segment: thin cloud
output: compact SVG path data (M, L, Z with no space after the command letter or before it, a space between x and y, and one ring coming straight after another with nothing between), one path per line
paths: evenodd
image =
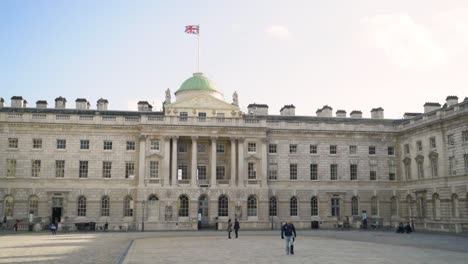
M383 50L391 63L403 69L413 69L428 68L445 64L448 60L448 56L447 52L434 37L429 27L415 22L408 14L386 14L363 18L360 23L366 28L366 34L370 43Z
M290 31L285 26L277 25L273 25L268 28L266 32L267 32L268 35L274 38L281 39L286 39L290 37L291 35Z

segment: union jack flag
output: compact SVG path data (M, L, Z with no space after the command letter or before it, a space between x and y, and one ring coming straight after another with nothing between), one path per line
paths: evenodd
M192 34L197 34L198 36L199 32L199 25L189 25L185 27L185 33Z

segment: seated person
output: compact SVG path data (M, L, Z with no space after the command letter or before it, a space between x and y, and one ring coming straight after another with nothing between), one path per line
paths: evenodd
M403 233L405 232L405 228L403 223L401 222L400 222L397 228L396 232L399 233Z
M407 233L411 233L412 231L412 229L409 222L408 222L405 227L406 234Z

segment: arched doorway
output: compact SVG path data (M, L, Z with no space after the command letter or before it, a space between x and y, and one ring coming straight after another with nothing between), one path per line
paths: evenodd
M153 194L149 196L147 204L147 219L150 221L158 221L159 219L159 200L157 196Z
M204 228L208 227L209 223L209 216L208 211L209 203L208 196L203 194L199 197L198 206L199 204L198 211L198 217L201 213L201 224L200 228Z

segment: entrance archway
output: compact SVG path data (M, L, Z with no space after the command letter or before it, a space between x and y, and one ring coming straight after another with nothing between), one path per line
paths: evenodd
M209 216L208 212L209 204L208 196L203 194L199 197L198 206L199 204L198 210L198 214L201 214L201 228L205 228L208 227L209 223Z

